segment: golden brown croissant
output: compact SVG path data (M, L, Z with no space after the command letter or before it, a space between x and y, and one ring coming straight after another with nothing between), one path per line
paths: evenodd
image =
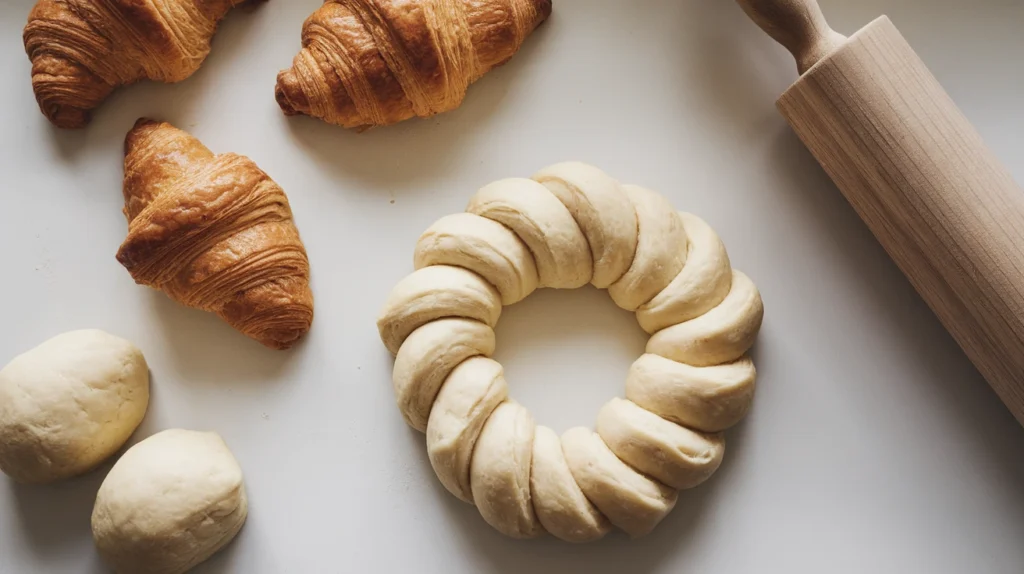
M294 60L292 68L279 73L276 89L277 102L287 115L305 114L345 127L362 129L396 123L415 116L426 117L454 109L462 103L468 85L513 56L530 33L550 15L552 0L328 0L304 22L302 37L303 48Z
M32 63L32 83L40 109L52 123L61 128L80 128L88 123L91 113L115 88L145 79L174 83L186 79L197 70L210 51L210 42L218 23L233 6L242 4L247 0L39 0L30 13L23 37L26 51Z
M230 153L215 155L196 138L168 124L140 118L125 140L124 212L129 222L129 233L116 256L138 283L161 289L173 299L188 306L214 312L239 331L269 347L282 349L290 346L309 330L313 317L313 300L309 285L309 264L284 191L248 158Z

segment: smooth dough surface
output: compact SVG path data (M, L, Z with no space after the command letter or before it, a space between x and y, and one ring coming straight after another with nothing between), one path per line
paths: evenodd
M697 318L662 329L652 336L646 346L646 352L695 366L707 366L730 362L740 358L753 344L761 325L763 317L763 304L758 290L746 275L734 268L731 290L720 304Z
M682 269L666 287L648 302L638 308L636 314L640 326L649 334L669 326L693 319L705 313L721 303L730 291L732 279L732 270L725 246L711 227L700 218L692 214L680 211L679 215L688 238L689 244L686 262Z
M559 436L548 427L537 426L534 439L531 483L533 506L540 522L546 531L560 539L575 543L588 542L600 539L610 531L612 525L585 496L573 477L565 458Z
M484 357L472 357L457 365L444 382L431 410L426 432L426 441L429 460L438 478L448 491L463 501L473 503L473 494L470 484L470 463L473 451L483 426L494 410L508 398L508 390L501 365L494 360Z
M635 208L638 226L638 240L635 254L629 268L622 277L608 287L609 295L618 306L628 311L633 311L650 300L667 286L683 267L687 256L688 242L682 221L668 200L659 194L635 185L623 185L624 190Z
M583 232L588 242L593 262L593 275L591 282L596 288L606 288L620 278L630 268L637 245L638 235L636 214L632 203L619 183L600 169L581 162L569 161L548 166L531 177L546 186L569 211Z
M0 469L16 481L26 483L47 483L81 474L92 469L117 451L127 440L144 418L149 402L149 380L148 367L141 351L128 341L99 330L80 330L61 334L16 357L0 371Z
M588 428L576 427L565 432L562 436L562 445L566 460L574 478L584 494L614 525L633 537L646 535L671 511L677 500L677 491L639 473L617 458L600 437Z
M526 245L509 229L500 223L471 213L458 213L441 218L428 228L418 240L414 254L415 269L433 265L448 265L466 268L478 274L496 287L500 294L503 305L511 305L525 298L537 288L539 277L533 257Z
M747 356L730 363L704 367L695 367L652 354L643 354L631 367L627 375L626 386L626 398L647 410L673 422L705 432L718 432L733 426L747 414L752 403L755 387L756 371L752 360Z
M530 478L535 425L532 417L524 407L512 401L506 401L496 408L486 422L474 449L470 464L470 482L474 502L485 521L499 531L513 538L533 538L541 535L544 531L536 516L531 499Z
M446 318L430 322L418 328L407 337L396 356L393 372L393 382L397 403L404 418L409 425L422 432L426 431L428 418L438 392L450 372L467 358L478 355L490 356L494 352L495 338L493 329L485 324L475 320L458 318Z
M458 267L443 265L423 267L406 276L393 288L386 301L377 323L381 339L392 354L396 354L407 336L421 326L431 321L446 317L459 317L477 320L493 328L497 323L502 307L499 293L492 285L474 272Z
M615 455L635 469L675 489L687 489L697 486L709 478L720 466L724 453L724 439L719 435L707 435L696 432L662 418L627 400L614 398L599 411L596 430L600 437Z
M539 275L539 286L562 289L578 288L588 283L593 275L593 263L589 246L586 238L569 211L550 190L534 180L522 178L510 178L494 182L483 187L471 198L466 211L499 222L512 230L527 246L534 257Z
M94 540L102 558L117 573L180 574L206 560L234 538L241 528L247 516L247 501L241 469L223 440L216 433L171 429L156 434L131 447L112 468L98 491L91 521Z

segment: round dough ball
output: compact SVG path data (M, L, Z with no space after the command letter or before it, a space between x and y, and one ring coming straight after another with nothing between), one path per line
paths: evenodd
M0 469L20 483L47 483L81 474L95 467L114 453L123 445L143 419L149 402L149 378L147 364L140 350L127 341L99 330L79 330L59 335L16 357L0 373Z
M155 434L130 448L113 467L99 489L92 517L92 530L95 543L104 561L117 573L178 574L183 573L209 558L234 538L241 528L247 516L247 501L241 469L225 443L217 433L172 429Z

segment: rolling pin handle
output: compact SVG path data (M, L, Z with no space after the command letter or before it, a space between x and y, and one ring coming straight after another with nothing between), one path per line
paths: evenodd
M846 41L846 37L832 30L827 23L816 0L736 0L750 18L770 36L789 50L795 58L799 72L803 74L816 63L833 52Z

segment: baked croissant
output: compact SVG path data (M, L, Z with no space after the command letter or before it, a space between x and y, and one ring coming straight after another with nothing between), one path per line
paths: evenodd
M184 80L197 70L210 51L210 42L219 22L231 8L247 0L39 0L30 13L23 37L25 48L32 63L32 83L40 109L52 123L61 128L81 128L89 122L91 113L115 88L146 79L170 83Z
M313 298L310 290L308 261L284 191L248 158L231 153L215 155L196 138L168 124L140 118L125 140L124 211L129 223L128 235L116 256L137 283L160 289L173 299L185 305L215 313L244 334L271 348L287 349L309 330L313 317Z
M303 23L302 47L291 68L278 74L275 98L286 115L306 114L343 127L361 129L392 124L417 116L428 117L460 106L468 86L494 67L503 64L517 52L525 39L551 13L551 0L328 0Z

